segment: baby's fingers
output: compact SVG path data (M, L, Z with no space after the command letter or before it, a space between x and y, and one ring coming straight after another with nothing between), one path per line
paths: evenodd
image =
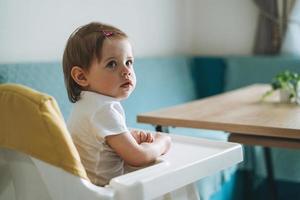
M151 143L154 141L154 136L149 132L147 132L147 135L146 142Z
M140 140L141 144L142 142L146 142L147 138L147 134L143 131L141 131L139 132Z

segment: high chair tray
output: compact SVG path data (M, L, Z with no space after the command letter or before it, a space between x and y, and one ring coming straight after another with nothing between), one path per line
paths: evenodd
M160 157L156 164L112 179L108 185L117 191L117 199L120 197L133 200L136 199L150 199L158 197L166 193L177 189L194 182L202 178L213 174L236 164L243 160L242 146L240 144L189 137L177 135L170 135L172 139L172 145L170 150L167 154Z

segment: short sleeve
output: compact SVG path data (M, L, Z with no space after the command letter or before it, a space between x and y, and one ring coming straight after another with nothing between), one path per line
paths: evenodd
M97 136L101 136L99 137L104 138L109 135L113 135L128 132L128 127L127 129L124 111L120 103L117 102L115 103L106 104L99 109L94 112L90 119L91 131Z

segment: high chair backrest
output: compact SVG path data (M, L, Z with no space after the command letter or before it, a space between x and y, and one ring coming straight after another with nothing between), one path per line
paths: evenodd
M5 169L8 176L3 182L0 182L0 191L5 189L8 184L13 185L15 194L10 196L23 200L42 199L46 200L51 199L59 200L76 199L102 199L107 200L114 199L114 192L112 189L99 187L91 184L82 165L77 151L66 128L64 121L56 102L53 98L24 86L13 84L1 84L0 89L0 162L1 169Z

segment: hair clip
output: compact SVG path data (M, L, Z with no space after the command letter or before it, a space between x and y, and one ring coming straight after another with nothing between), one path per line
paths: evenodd
M111 31L106 31L102 30L103 34L105 37L109 37L113 35L114 33Z

